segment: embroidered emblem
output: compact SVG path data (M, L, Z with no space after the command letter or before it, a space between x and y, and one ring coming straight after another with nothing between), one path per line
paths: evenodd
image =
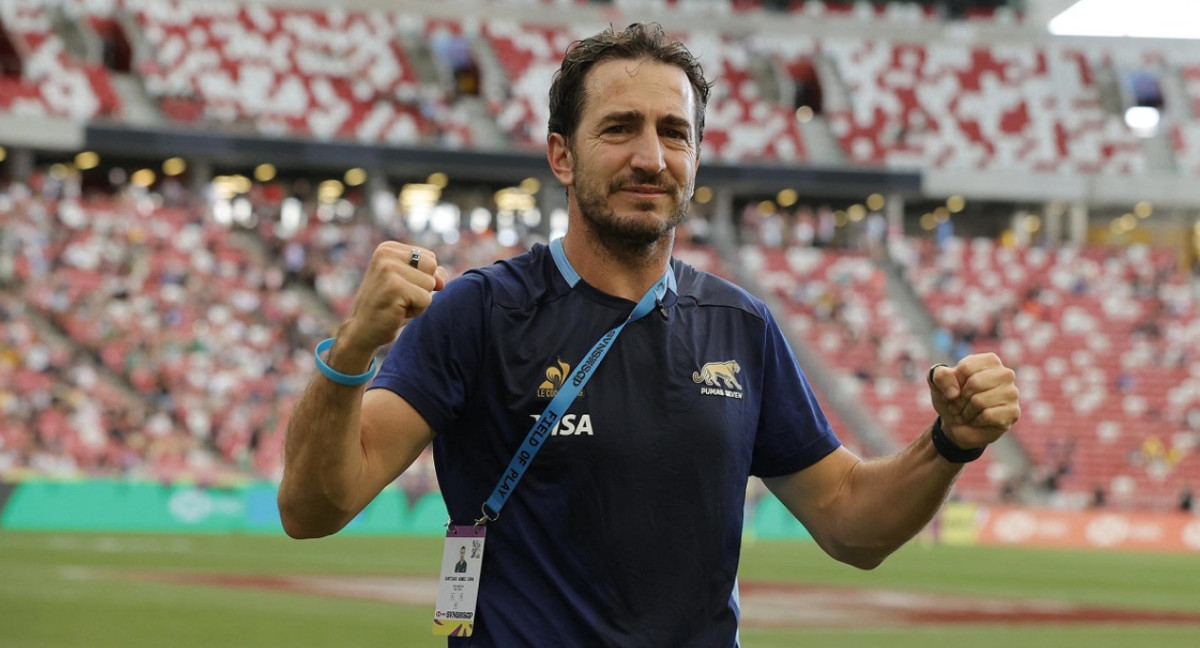
M739 399L743 397L743 387L737 379L737 375L742 370L736 360L730 360L722 362L712 362L704 364L699 371L692 374L692 378L695 383L706 385L701 388L701 395L717 395Z
M537 397L541 399L551 399L556 395L570 375L572 367L558 358L555 365L552 365L545 370L546 380L539 385L537 392ZM584 396L582 389L576 398Z

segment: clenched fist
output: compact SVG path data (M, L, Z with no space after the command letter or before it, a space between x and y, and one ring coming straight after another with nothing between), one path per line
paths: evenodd
M933 406L941 418L943 431L950 441L962 449L980 448L993 442L1007 432L1021 415L1014 371L1005 366L994 352L967 356L954 367L939 364L930 373L930 388Z
M389 240L377 247L357 291L350 314L339 329L334 350L351 364L365 364L378 348L393 341L401 328L407 321L418 316L431 304L433 293L444 288L448 274L437 262L435 254L430 250ZM331 354L330 365L334 361Z

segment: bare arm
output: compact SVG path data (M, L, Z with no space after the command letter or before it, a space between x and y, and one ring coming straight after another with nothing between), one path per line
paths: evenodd
M903 451L888 457L864 461L842 448L806 469L793 474L764 480L767 486L804 525L827 553L839 560L864 569L874 568L925 526L941 506L963 465L949 462L937 452L928 428ZM979 448L997 440L1021 415L1013 373L991 353L967 357L956 367L938 367L931 383L931 396L948 439L961 448Z
M279 492L279 507L285 532L296 538L320 537L337 532L360 512L390 483L412 464L434 437L434 431L409 404L393 392L381 389L364 392L365 386L353 387L340 386L317 375L310 383L304 395L293 410L285 444L285 469Z
M326 536L341 529L387 485L409 467L435 435L430 426L404 399L386 390L365 391L365 386L343 386L317 373L292 411L285 442L284 471L277 498L284 528L289 535L299 538ZM377 249L355 299L351 314L341 327L325 362L342 373L358 374L366 370L377 348L391 341L405 321L422 313L432 300L432 291L443 288L446 276L431 252L423 251L418 269L409 265L412 247L388 241Z
M843 447L807 469L787 476L765 479L766 485L805 526L824 550L837 560L865 569L873 568L922 529L939 509L962 466L943 459L936 453L927 430L900 454L864 462Z

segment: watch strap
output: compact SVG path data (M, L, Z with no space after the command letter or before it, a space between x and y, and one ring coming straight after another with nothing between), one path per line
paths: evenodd
M964 449L959 447L944 434L940 415L931 427L931 434L934 447L943 458L952 463L964 464L977 460L984 452L987 446L971 449Z

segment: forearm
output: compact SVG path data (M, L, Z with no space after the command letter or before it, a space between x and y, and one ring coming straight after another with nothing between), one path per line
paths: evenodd
M978 458L982 450L1008 431L1021 415L1013 373L993 354L978 354L962 359L956 367L937 365L929 371L931 398L942 427L936 445L929 426L906 449L889 457L864 462L842 447L806 468L793 474L764 478L766 484L808 529L821 547L838 560L863 568L873 568L923 528L938 511L965 462Z
M294 408L289 421L284 451L284 471L278 497L281 518L287 533L296 537L311 537L327 535L341 529L363 506L359 490L363 482L364 461L361 437L361 404L365 386L345 386L334 383L322 375L315 375ZM357 372L364 370L369 362L351 357L335 348L328 359L329 365Z
M294 537L315 537L337 532L413 462L435 434L422 416L399 396L383 389L366 392L365 384L345 385L333 381L357 382L337 373L363 378L377 350L395 339L404 323L420 315L431 305L433 292L443 289L448 278L431 251L386 240L375 249L348 316L341 325L319 375L314 377L294 409L289 421L284 453L284 472L278 495L280 514L285 530Z
M947 496L951 486L964 465L951 463L938 454L931 440L930 430L926 428L907 448L895 455L856 463L838 494L838 515L830 534L838 559L865 568L874 567L919 532L934 516Z

